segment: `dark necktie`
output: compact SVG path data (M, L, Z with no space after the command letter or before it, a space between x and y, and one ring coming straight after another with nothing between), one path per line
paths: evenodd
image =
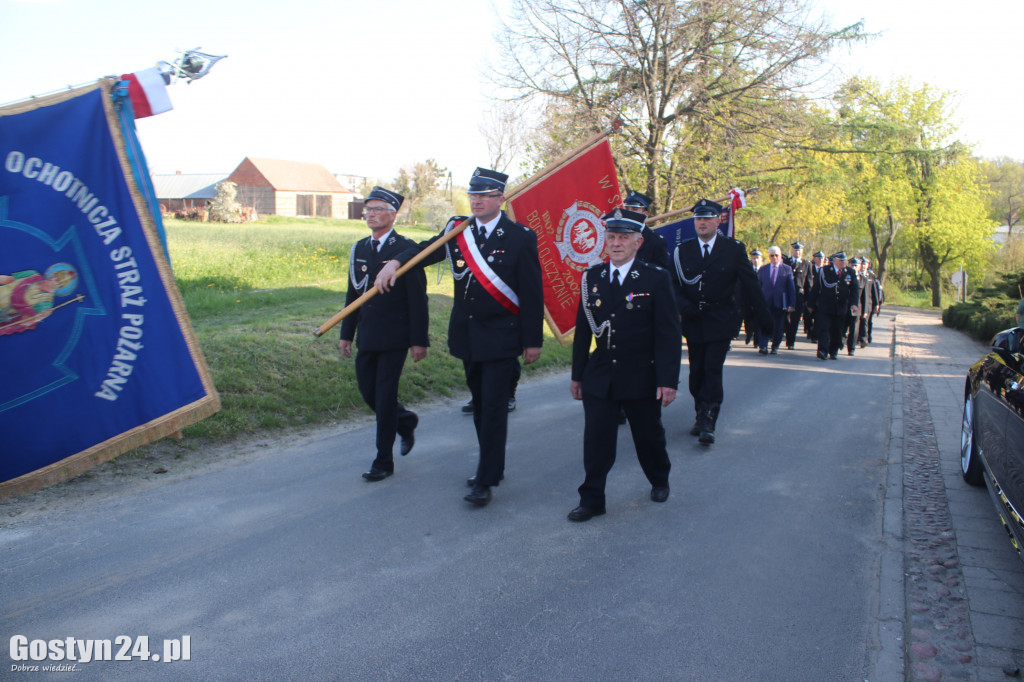
M379 250L380 240L373 239L371 240L372 254L372 262L377 262L379 259Z
M479 249L483 246L486 240L486 235L485 231L484 226L478 223L476 226L476 242Z
M618 269L613 269L613 275L611 285L611 296L613 300L617 299L619 291L620 283L620 278Z
M709 244L705 243L703 246L704 250L703 258L707 259L709 255Z

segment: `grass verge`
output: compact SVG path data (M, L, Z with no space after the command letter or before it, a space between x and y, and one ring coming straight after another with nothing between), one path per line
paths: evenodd
M337 349L338 328L317 339L311 331L343 307L348 283L348 258L352 243L368 234L364 222L325 219L291 220L274 217L251 225L232 225L166 220L168 242L175 276L222 402L221 412L185 429L179 445L188 449L209 441L221 441L298 426L329 426L369 412L358 394L352 360L344 360ZM462 364L448 353L446 343L448 319L452 303L451 275L438 279L438 267L428 269L428 291L430 302L430 353L421 363L407 362L400 388L402 401L412 405L465 392ZM526 375L568 367L572 349L561 347L549 333L541 360L523 370ZM419 241L434 235L433 229L400 227L399 232Z

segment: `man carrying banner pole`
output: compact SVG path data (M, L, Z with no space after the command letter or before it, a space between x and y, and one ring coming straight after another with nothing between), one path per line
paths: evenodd
M731 340L735 336L739 313L735 294L739 288L758 318L762 332L766 335L772 330L772 320L758 280L747 259L745 244L717 232L723 206L707 199L700 199L692 208L697 237L683 241L673 252L673 270L683 335L687 343L689 366L689 389L695 403L696 421L690 432L705 444L714 443L716 425L723 397L723 368Z
M490 488L498 485L503 478L507 435L509 395L518 355L526 365L538 360L542 351L544 311L543 288L536 233L511 220L501 210L508 175L478 167L471 180L468 191L473 220L444 250L437 249L419 262L425 267L449 256L455 284L454 301L449 324L448 344L451 354L463 361L466 379L473 401L473 417L480 450L479 461L472 489L463 499L478 506L488 505L492 495ZM399 267L425 250L443 235L439 235L399 254L379 272L375 284L380 291L387 291L394 285Z

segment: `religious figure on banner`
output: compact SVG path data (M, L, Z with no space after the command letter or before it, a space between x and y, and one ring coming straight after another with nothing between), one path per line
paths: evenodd
M54 301L56 297L64 297L73 294L79 277L73 267L65 263L59 263L52 266L43 274L33 270L18 271L10 275L0 274L0 336L34 330L42 320L48 317L58 308L68 303L81 301L85 298L80 294L72 299L55 306Z

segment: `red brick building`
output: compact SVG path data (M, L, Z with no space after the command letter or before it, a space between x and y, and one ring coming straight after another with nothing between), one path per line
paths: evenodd
M312 216L349 218L348 204L358 196L342 185L323 165L310 163L246 157L226 179L237 185L237 200L241 205L254 208L258 215Z

